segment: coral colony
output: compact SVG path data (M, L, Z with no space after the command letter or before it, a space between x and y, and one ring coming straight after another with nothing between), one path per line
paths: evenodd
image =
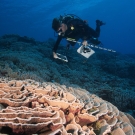
M134 95L135 87L135 56L126 56L116 53L115 57L112 53L108 53L101 51L97 51L90 59L86 60L76 52L76 48L69 49L67 56L70 62L66 63L52 58L52 51L54 40L50 39L45 42L39 42L27 37L22 37L18 35L5 35L0 38L0 134L3 135L7 134L12 135L86 135L135 135L135 121L134 117L135 111L135 93ZM60 46L59 51L63 52L65 46Z
M130 115L126 115L117 109L117 107L93 94L91 94L84 90L80 89L67 88L61 85L50 83L39 83L31 80L19 81L14 80L10 81L5 80L1 80L0 87L0 101L1 105L0 118L0 127L6 126L12 129L13 134L28 134L26 135L37 133L42 135L43 134L52 135L56 134L69 135L77 135L79 134L84 135L88 134L89 135L111 135L109 134L116 135L131 135L135 134L135 127L133 126L135 121ZM5 107L4 105L8 105Z

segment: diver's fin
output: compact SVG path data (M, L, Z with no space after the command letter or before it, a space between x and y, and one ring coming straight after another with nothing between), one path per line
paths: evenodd
M84 45L81 46L81 47L77 49L77 52L87 58L88 58L95 53L95 51L91 49L91 48L87 46L88 47L84 47Z
M69 62L68 61L67 57L61 54L57 53L56 52L57 56L57 59L59 59L65 62Z
M101 26L106 24L106 23L99 20L96 20L96 25Z

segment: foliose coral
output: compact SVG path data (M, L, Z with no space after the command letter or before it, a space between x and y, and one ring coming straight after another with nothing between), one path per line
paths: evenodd
M115 106L108 102L100 98L93 94L91 94L85 90L80 88L75 88L77 89L71 87L67 88L66 86L55 83L48 83L46 82L42 83L31 80L20 81L14 80L0 79L0 102L2 106L0 112L0 121L1 133L6 133L6 130L4 130L4 127L9 127L12 133L20 135L21 134L25 134L29 135L34 134L44 135L42 134L51 135L59 134L66 135L111 135L109 134L116 135L135 135L135 121L132 117L121 112Z

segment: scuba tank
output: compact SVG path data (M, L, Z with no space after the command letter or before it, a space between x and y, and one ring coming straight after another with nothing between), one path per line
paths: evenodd
M74 19L78 19L84 22L85 24L85 21L84 21L79 17L73 14L67 14L63 16L61 14L59 18L60 23L63 23L68 24L69 22L70 21Z

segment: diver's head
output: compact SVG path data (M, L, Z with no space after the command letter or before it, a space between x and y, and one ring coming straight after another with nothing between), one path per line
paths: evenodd
M60 22L60 20L56 18L54 18L52 23L52 27L57 33L62 34L60 33L65 33L65 32L67 29L67 25L64 23Z
M53 30L57 32L59 29L61 23L60 23L59 19L55 18L54 17L52 24L52 28L55 29Z

